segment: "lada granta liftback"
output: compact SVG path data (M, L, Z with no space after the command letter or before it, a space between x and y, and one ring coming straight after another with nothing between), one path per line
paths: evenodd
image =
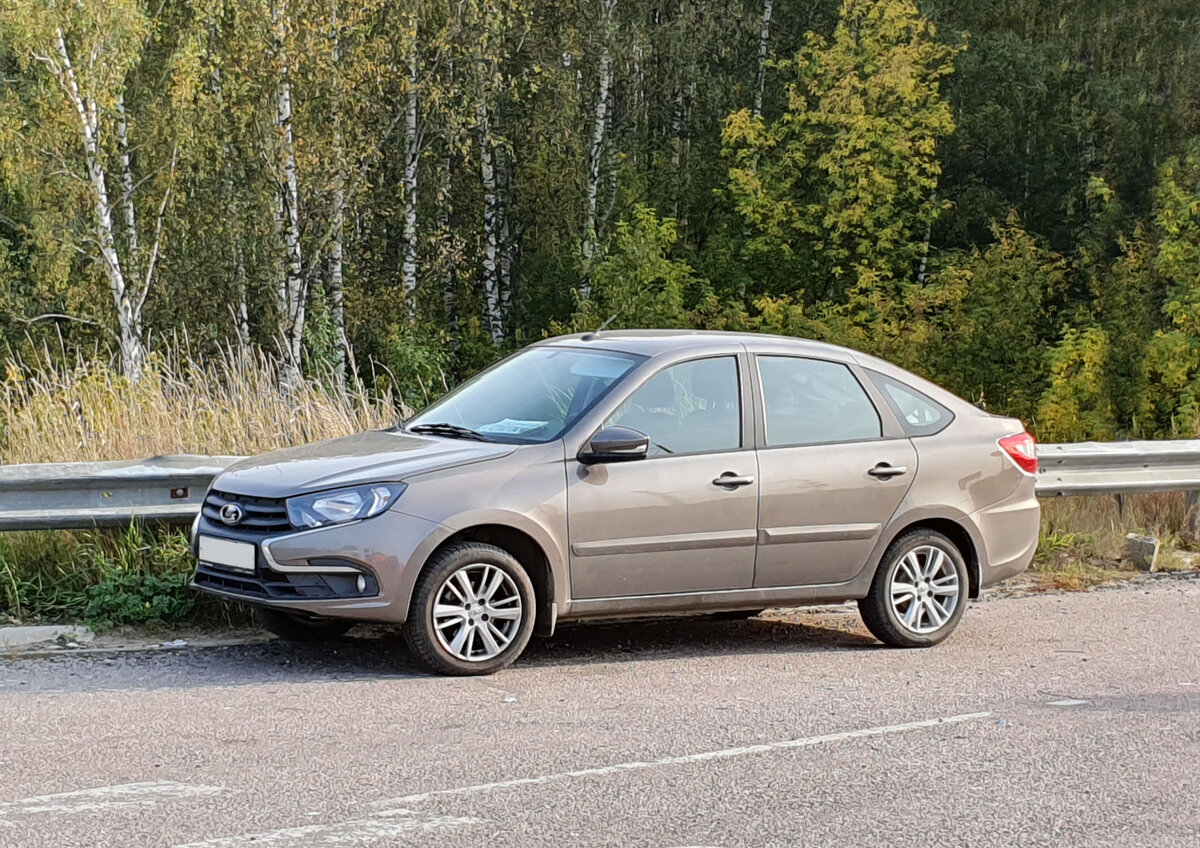
M758 611L772 606L856 599L869 631L889 646L933 646L955 630L969 597L1030 565L1038 535L1035 443L1018 420L994 416L883 360L827 344L755 334L654 331L612 331L554 338L522 349L459 387L401 426L271 453L239 462L215 479L193 531L197 589L257 605L264 624L281 637L306 641L335 637L360 620L402 624L411 651L430 669L449 674L486 674L513 663L535 632L550 635L560 621L671 614Z

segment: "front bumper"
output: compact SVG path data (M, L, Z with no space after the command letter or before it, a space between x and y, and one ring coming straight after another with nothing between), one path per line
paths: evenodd
M260 605L299 610L315 615L400 623L405 618L415 576L431 539L436 540L443 528L434 522L390 510L371 519L309 530L282 532L268 535L230 528L200 516L193 528L193 552L197 551L199 535L203 535L255 544L255 567L253 572L225 568L200 561L191 584L198 591Z

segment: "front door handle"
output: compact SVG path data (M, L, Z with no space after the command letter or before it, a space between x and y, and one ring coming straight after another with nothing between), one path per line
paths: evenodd
M870 475L882 480L886 480L892 477L906 474L908 470L906 466L893 466L885 462L881 462L867 472Z
M731 490L735 489L739 487L753 484L756 481L754 476L744 476L738 475L734 472L725 472L713 480L713 484Z

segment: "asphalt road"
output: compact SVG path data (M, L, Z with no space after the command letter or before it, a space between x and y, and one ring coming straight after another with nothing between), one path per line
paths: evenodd
M870 640L850 612L808 611L788 622L696 620L575 628L534 644L518 666L491 679L443 679L420 674L389 639L351 639L325 646L265 644L152 653L94 654L0 661L0 844L16 846L270 846L664 846L1198 846L1200 838L1200 581L1188 578L1081 594L992 599L971 605L956 636L933 651L888 651Z

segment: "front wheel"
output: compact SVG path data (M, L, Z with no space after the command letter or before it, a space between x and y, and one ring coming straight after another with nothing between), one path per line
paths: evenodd
M275 635L287 641L310 643L327 641L342 636L355 625L353 621L323 618L271 608L260 607L257 611L257 616L262 626Z
M493 673L511 664L526 647L533 630L535 614L535 593L528 574L511 554L496 546L480 543L464 543L450 547L435 556L420 575L404 629L405 638L414 655L431 670L449 675L480 675Z
M868 596L858 602L863 621L874 636L886 644L896 647L928 647L943 641L955 628L963 615L968 584L966 567L962 554L949 538L932 530L919 530L906 534L892 543L883 557Z

